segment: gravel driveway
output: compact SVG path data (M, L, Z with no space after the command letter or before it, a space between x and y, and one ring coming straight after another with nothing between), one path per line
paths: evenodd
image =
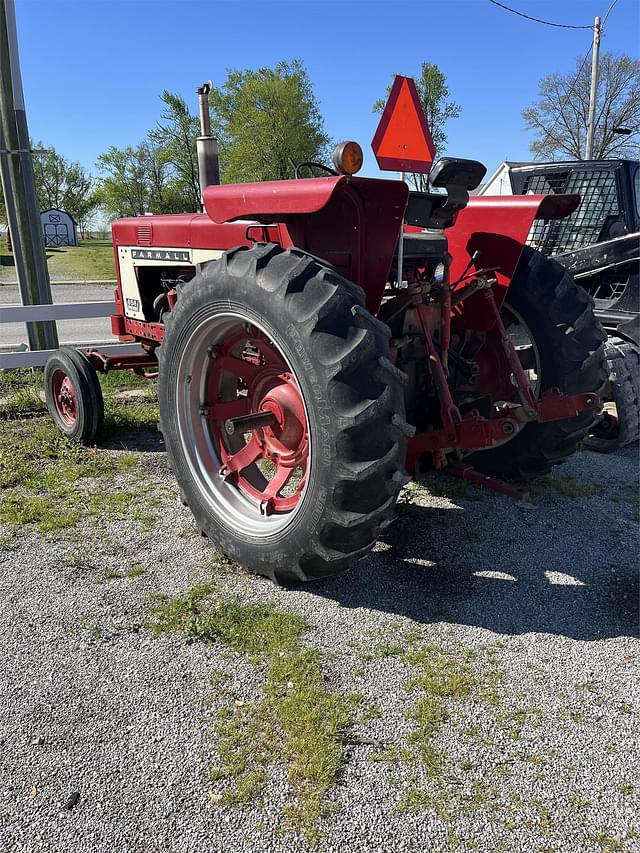
M13 853L100 853L305 851L308 842L282 825L282 810L289 796L282 755L270 763L265 799L238 808L224 803L210 774L217 752L216 719L222 707L243 707L260 699L265 676L264 665L219 643L187 642L182 635L151 632L151 595L179 596L203 581L214 585L216 597L266 603L301 617L308 627L301 642L320 652L325 683L337 694L359 694L355 722L345 740L341 771L327 796L335 808L322 822L317 849L332 851L640 851L640 648L638 637L637 451L608 456L580 452L534 490L532 509L459 483L430 477L403 497L401 517L372 554L343 577L289 592L219 560L180 503L156 433L120 439L101 452L117 458L130 449L136 453L136 472L117 474L109 487L116 492L145 486L140 508L153 515L153 525L108 516L46 535L29 526L0 525L0 850ZM436 690L439 716L428 742L440 758L432 765L418 755L416 707L442 672L453 675L456 664L473 672L463 690Z

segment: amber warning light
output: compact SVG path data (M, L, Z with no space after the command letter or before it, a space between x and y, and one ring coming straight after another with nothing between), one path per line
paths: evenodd
M352 175L358 172L362 168L363 160L363 153L359 144L354 141L345 141L336 145L333 150L332 156L333 166L338 173L348 175Z

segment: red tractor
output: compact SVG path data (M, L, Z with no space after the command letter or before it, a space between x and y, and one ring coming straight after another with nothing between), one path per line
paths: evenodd
M534 219L564 217L578 205L578 196L535 196L489 199L467 209L468 193L483 179L484 167L475 161L440 159L430 173L434 193L410 193L405 182L354 177L363 160L357 143L338 145L324 176L302 177L318 164L300 164L296 180L217 186L215 158L203 156L203 213L140 217L114 222L113 235L118 281L112 327L119 340L140 342L143 354L113 359L97 351L61 350L50 359L45 372L48 406L56 423L72 440L93 441L103 406L96 372L126 368L158 374L161 425L169 463L199 528L227 555L254 571L284 582L319 579L338 573L371 549L383 528L393 522L398 492L420 468L440 469L509 493L516 490L494 477L527 478L543 473L572 453L597 414L604 381L603 332L593 315L591 299L560 265L523 246ZM405 217L402 271L397 270L398 233Z

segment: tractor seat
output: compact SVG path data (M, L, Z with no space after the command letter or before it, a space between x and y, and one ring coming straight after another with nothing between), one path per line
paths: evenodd
M434 213L440 208L446 205L448 197L446 192L424 192L410 191L407 206L405 213L405 223L409 225L418 226L424 228L429 227Z

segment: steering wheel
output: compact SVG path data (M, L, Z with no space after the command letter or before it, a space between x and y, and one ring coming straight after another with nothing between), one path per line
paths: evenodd
M296 179L299 179L307 177L315 177L314 170L320 170L331 176L337 176L338 173L329 167L317 162L311 161L305 161L295 166L295 175ZM309 173L307 175L303 174L305 170Z

